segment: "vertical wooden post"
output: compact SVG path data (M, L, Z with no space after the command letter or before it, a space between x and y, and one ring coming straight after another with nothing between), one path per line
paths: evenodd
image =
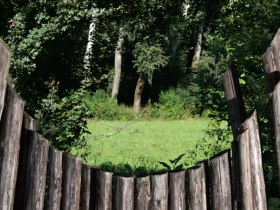
M265 72L266 81L268 88L269 94L271 97L271 101L273 113L274 130L275 134L276 150L277 157L278 173L279 183L280 181L280 83L279 85L280 77L280 29L279 29L267 50L262 56L263 64ZM280 184L278 187L280 188Z
M188 170L188 190L187 188L188 194L188 209L195 210L206 210L207 208L206 186L206 183L205 168L204 163L201 164Z
M251 172L250 158L250 142L249 138L250 138L248 129L244 131L239 135L237 139L238 143L239 155L240 179L240 183L241 203L241 209L244 210L249 210L253 209L252 194Z
M26 199L26 204L24 209L29 210L43 210L44 206L44 200L46 184L47 170L48 157L49 147L48 141L38 134L32 131L29 131L29 135L31 139L30 151L28 159L27 177Z
M91 195L92 193L91 188L92 184L91 173L91 167L83 164L82 169L81 186L80 203L80 210L90 210Z
M148 210L150 209L151 201L151 191L150 176L145 176L147 177L141 177L136 179L136 194L135 199L136 197L135 204L135 210Z
M211 202L211 206L213 210L232 210L231 184L230 166L230 162L229 151L225 151L213 157L209 160L209 174L210 182L209 180Z
M113 178L113 174L108 172L104 172L100 170L96 170L94 174L94 178L93 180L95 184L94 202L95 210L112 210L112 194Z
M167 174L155 175L151 176L151 190L152 194L151 209L156 210L168 210L168 174L166 173Z
M7 83L7 77L10 64L11 54L11 52L9 48L1 38L0 39L0 120L1 118L4 107L5 98Z
M114 179L114 190L113 203L113 210L134 210L134 177L125 177L115 176Z
M0 158L1 156L0 163L0 210L6 210L13 209L15 191L17 174L18 169L20 141L20 139L22 124L24 104L22 100L18 97L12 88L7 87L7 91L6 96L5 105L0 125Z
M238 177L240 177L239 173L238 158L238 148L236 142L239 127L243 123L246 118L246 113L239 82L239 76L237 71L233 64L231 64L228 69L225 73L223 77L224 89L228 107L229 119L231 126L233 134L234 140L232 147L233 155L232 153L233 159L233 178L234 204L233 209L235 210L240 209L240 189Z
M81 179L82 161L77 158L65 153L63 155L63 171L62 190L62 194L61 209L64 210L79 210L80 206L80 197Z
M223 79L225 94L228 106L229 118L229 119L234 137L236 140L238 129L242 123L243 123L246 118L246 114L243 100L239 83L239 77L236 68L235 68L232 63L229 68L225 73L223 77Z
M45 204L44 210L60 210L61 201L62 181L62 152L55 149L56 148L50 147L49 154L49 158L47 174L48 174L47 179L47 185L48 187L46 191Z
M23 126L21 126L25 129L27 129L35 131L35 120L29 115L25 112L24 111L23 120Z
M175 172L169 173L169 210L175 210L173 209L180 210L185 210L186 208L185 203L185 171L180 171L182 172Z
M253 209L260 210L265 210L267 209L267 205L266 194L263 170L260 141L259 132L257 118L257 114L255 110L254 112L250 118L249 118L243 123L241 127L241 131L244 130L248 129L249 135L249 143L250 149L249 153L250 159L251 183L252 198L253 205Z

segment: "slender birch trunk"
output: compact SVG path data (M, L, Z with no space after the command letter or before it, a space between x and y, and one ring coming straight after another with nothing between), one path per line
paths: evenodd
M84 58L84 64L85 74L84 78L82 82L84 84L89 84L92 82L91 75L91 60L92 54L93 42L94 36L96 29L96 18L94 14L93 14L89 27L88 39L85 53ZM95 8L95 5L92 6L92 12Z
M194 71L197 69L197 65L199 61L202 49L202 39L204 27L205 23L204 20L199 24L198 29L197 37L196 44L196 45L194 53L193 60L192 58L191 70Z
M135 113L138 113L140 111L141 103L142 94L144 87L145 83L145 79L146 79L144 75L142 74L140 74L136 85L134 97L134 102L133 109Z
M124 43L123 34L123 30L122 26L119 30L119 36L117 44L115 51L115 61L114 66L115 72L113 84L112 91L112 98L117 98L119 91L120 82L121 74L122 56L123 43Z

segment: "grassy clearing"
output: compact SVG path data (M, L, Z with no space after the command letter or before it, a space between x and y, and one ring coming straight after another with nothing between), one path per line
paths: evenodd
M206 129L209 121L208 119L188 119L190 120L172 121L88 121L88 125L89 129L92 133L86 136L89 141L86 151L88 152L86 159L87 163L95 167L105 169L103 170L118 172L124 174L136 173L137 174L143 174L153 172L157 172L167 169L158 162L171 163L168 161L174 159L183 153L187 154L180 160L179 164L184 164L184 168L189 167L193 164L198 161L199 157L203 159L202 151L195 151L202 154L195 155L189 151L194 151L196 142L205 136L204 130Z

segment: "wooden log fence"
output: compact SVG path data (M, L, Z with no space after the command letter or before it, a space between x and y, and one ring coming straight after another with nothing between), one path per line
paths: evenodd
M24 103L11 87L8 81L8 71L11 53L5 44L0 38L0 189L0 210L61 210L181 210L228 210L232 209L253 210L267 210L267 204L261 152L261 145L256 111L247 117L242 98L237 70L232 65L224 75L225 94L228 103L229 117L232 129L234 142L231 151L224 151L201 163L185 171L176 171L142 177L122 177L109 172L102 171L83 164L80 159L54 149L49 142L37 133L34 120L24 111ZM263 56L266 75L268 81L273 110L278 161L280 167L280 91L280 31L278 31L268 50Z

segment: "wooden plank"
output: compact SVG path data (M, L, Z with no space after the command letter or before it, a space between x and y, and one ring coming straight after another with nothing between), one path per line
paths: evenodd
M91 167L83 164L82 169L81 186L80 203L80 210L90 210L91 208L90 203L91 205L91 193L92 195L91 188L92 184L91 183L92 179L91 178Z
M11 52L9 48L1 38L0 39L0 120L1 118L4 107L5 98L7 83L7 77L10 64L11 56Z
M253 209L252 194L251 172L250 155L250 139L249 132L250 131L246 130L244 132L239 135L237 139L238 143L239 155L240 178L240 182L241 202L241 209L245 210L249 210Z
M255 210L265 210L267 209L267 205L266 194L264 177L263 170L260 139L257 117L257 113L258 112L254 111L250 118L248 118L242 125L240 130L244 130L248 129L249 134L250 146L250 161L251 173L252 193L253 197L252 202L253 200L253 206Z
M116 210L134 210L134 177L126 177L116 176L114 177L113 198L113 209Z
M68 154L64 153L63 156L63 171L62 192L62 198L61 209L64 210L79 210L80 204L80 196L81 180L81 176L82 164L81 160Z
M35 121L30 115L25 112L24 111L23 120L23 126L22 126L23 128L35 131Z
M44 206L44 202L46 183L47 171L48 155L49 149L49 145L48 141L38 134L33 131L29 131L29 133L31 140L30 150L28 159L27 178L26 200L26 204L24 209L29 210L43 210Z
M136 179L136 187L135 206L135 210L148 210L150 209L151 201L151 189L150 176L145 176L147 177L141 177Z
M52 147L50 147L49 154L49 158L47 174L47 187L45 199L45 205L44 210L60 210L62 192L62 152Z
M175 210L173 209L180 210L185 210L186 208L185 203L185 171L180 171L182 172L175 172L169 173L169 210Z
M12 88L8 87L6 95L5 105L0 125L0 173L0 209L13 209L15 191L17 174L18 169L20 141L20 139L22 124L24 104L22 100L18 97Z
M155 175L151 176L151 195L152 193L151 209L156 210L168 210L168 174L166 173L167 174Z
M213 157L209 160L209 183L210 189L211 205L211 209L216 210L232 210L231 184L230 165L230 160L229 151L225 151Z
M95 184L94 201L95 210L112 210L112 199L113 179L113 174L108 172L104 172L100 170L96 170L94 173L94 179L93 179Z
M188 194L187 195L188 209L195 210L206 210L207 208L206 186L205 166L204 163L201 163L201 164L188 170L188 181L187 190Z

